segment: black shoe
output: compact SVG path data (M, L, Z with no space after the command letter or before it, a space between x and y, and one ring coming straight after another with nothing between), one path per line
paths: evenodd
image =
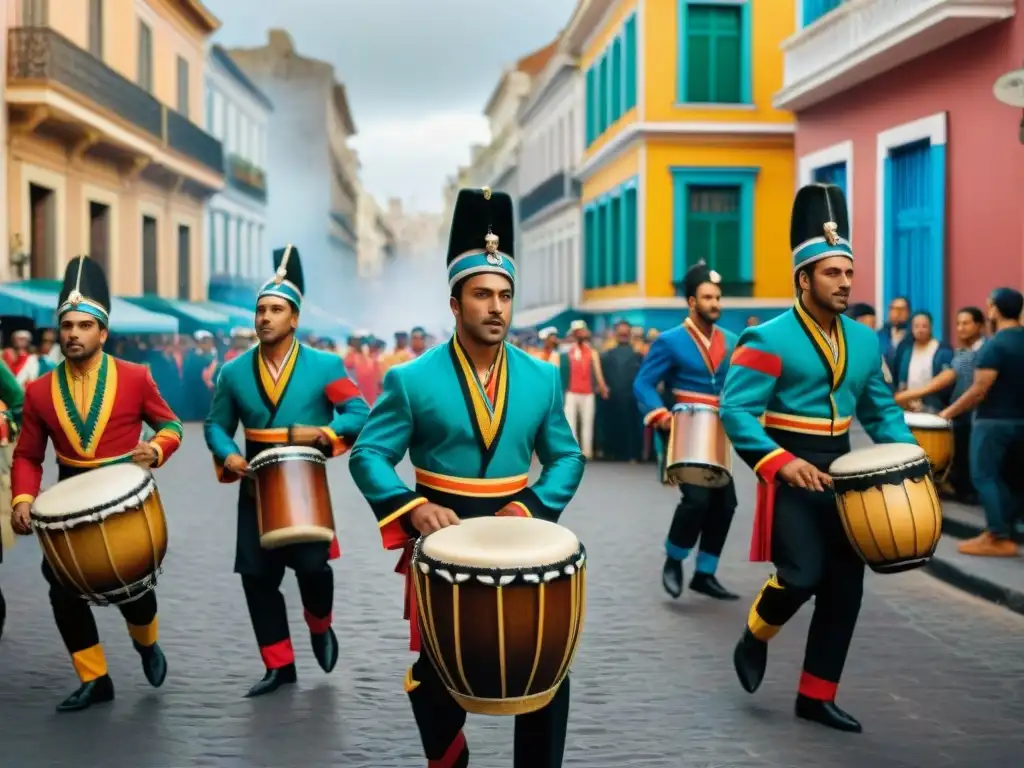
M728 590L719 582L714 574L709 574L697 572L692 578L689 587L694 591L704 595L713 599L729 601L739 600L739 595L733 593Z
M338 643L333 629L329 627L326 632L318 634L311 633L311 642L314 654L320 666L325 672L330 673L335 667L339 654Z
M683 591L683 566L681 561L668 557L665 562L662 574L662 583L665 590L669 595L675 599L679 598Z
M72 694L57 706L57 712L62 713L85 710L94 704L109 702L114 699L114 688L111 677L105 675L83 684Z
M765 674L767 661L767 643L756 638L747 628L734 650L734 667L742 687L749 693L754 693L759 687Z
M166 678L167 670L167 664L166 659L158 643L147 646L143 646L133 640L133 645L136 651L141 656L143 670L147 681L154 687L160 687Z
M862 733L862 726L856 719L838 707L834 702L812 699L803 695L798 695L795 706L795 713L797 717L824 725L840 731L855 733Z
M286 666L274 669L268 669L264 677L254 685L249 690L245 697L252 698L272 693L284 685L293 684L297 682L297 675L294 663Z

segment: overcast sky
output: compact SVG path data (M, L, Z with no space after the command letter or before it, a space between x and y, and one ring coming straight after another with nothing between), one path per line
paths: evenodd
M364 182L382 204L389 196L401 196L408 207L439 211L444 178L468 160L470 143L487 141L489 129L481 112L505 64L549 42L568 20L576 0L319 0L204 0L224 24L215 40L228 47L263 45L269 27L288 29L300 54L330 62L335 66L337 79L345 83L358 134L353 143L362 158Z

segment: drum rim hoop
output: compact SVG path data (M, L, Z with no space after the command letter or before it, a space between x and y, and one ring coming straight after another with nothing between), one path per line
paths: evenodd
M303 446L277 446L279 447L265 449L256 455L249 463L250 469L255 472L264 467L292 460L302 460L317 464L326 465L326 458L322 452L315 448ZM289 455L283 448L294 451L294 455ZM282 451L268 456L264 455L273 451Z
M35 506L38 498L34 501L30 510L30 519L42 523L57 523L81 518L100 513L122 504L134 497L138 496L144 491L151 491L142 498L143 502L150 497L156 489L155 477L151 471L144 469L145 475L141 484L132 490L102 504L87 509L50 516L38 513ZM55 489L58 484L50 487Z
M671 409L672 413L681 412L708 411L716 414L720 414L720 406L704 403L674 403Z
M840 494L855 491L861 492L870 487L892 484L892 481L875 483L870 481L875 478L890 476L894 479L900 478L901 482L908 480L918 480L933 475L930 461L926 455L921 459L855 473L841 474L832 473L834 492Z
M451 584L462 583L473 579L477 582L488 586L503 587L513 586L517 581L524 582L529 585L545 584L574 575L585 570L587 555L584 545L580 542L573 554L561 560L543 565L504 569L451 563L424 554L422 548L425 537L420 537L415 544L410 565L425 576L436 576ZM509 576L513 578L502 583L502 579ZM548 578L544 578L549 574L556 574Z

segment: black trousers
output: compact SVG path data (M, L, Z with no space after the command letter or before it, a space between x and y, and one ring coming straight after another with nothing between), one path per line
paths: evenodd
M734 514L737 501L734 483L730 481L727 487L715 489L687 484L679 485L681 497L672 519L666 542L666 554L673 559L684 560L700 540L700 552L698 570L714 573L718 560L724 547Z
M842 527L832 492L814 492L781 485L776 492L772 538L772 559L778 571L765 584L755 602L748 619L748 629L762 640L770 640L810 597L815 597L814 610L808 634L800 692L812 698L833 700L844 667L860 609L863 591L864 565L851 546Z
M451 696L426 655L422 653L411 668L406 680L406 689L430 768L466 768L469 764L469 750L462 732L467 714ZM570 680L566 678L553 699L546 707L535 712L515 717L514 736L514 768L560 768L563 763L570 698Z
M49 585L49 597L55 623L82 681L86 682L106 674L106 665L99 644L98 630L89 604L75 592L68 589L59 582L48 563L45 559L42 564L42 573ZM128 625L129 632L135 641L142 645L150 645L156 641L157 601L155 591L151 590L137 600L117 606Z
M328 561L329 548L327 544L297 544L263 552L264 566L258 575L242 574L242 583L253 628L264 662L269 670L294 663L285 603L280 587L286 568L291 568L296 575L307 624L313 634L325 633L331 624L334 593L333 572Z
M975 491L971 478L970 465L970 447L972 422L969 414L967 417L956 418L953 422L953 431L954 451L949 473L948 479L958 497L965 497L973 495Z

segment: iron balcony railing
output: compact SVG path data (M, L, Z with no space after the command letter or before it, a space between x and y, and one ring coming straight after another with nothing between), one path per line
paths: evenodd
M224 166L222 144L181 114L163 104L143 88L129 80L59 33L47 27L17 27L8 31L8 81L10 85L22 85L54 83L91 101L99 107L115 114L152 136L162 144L204 165L212 170L222 174Z
M542 182L519 200L519 215L520 221L525 221L540 213L554 204L571 199L580 199L581 185L578 180L572 178L564 171L559 171Z
M228 155L227 170L228 181L231 186L241 192L261 202L266 202L267 196L266 176L263 170L235 154Z

